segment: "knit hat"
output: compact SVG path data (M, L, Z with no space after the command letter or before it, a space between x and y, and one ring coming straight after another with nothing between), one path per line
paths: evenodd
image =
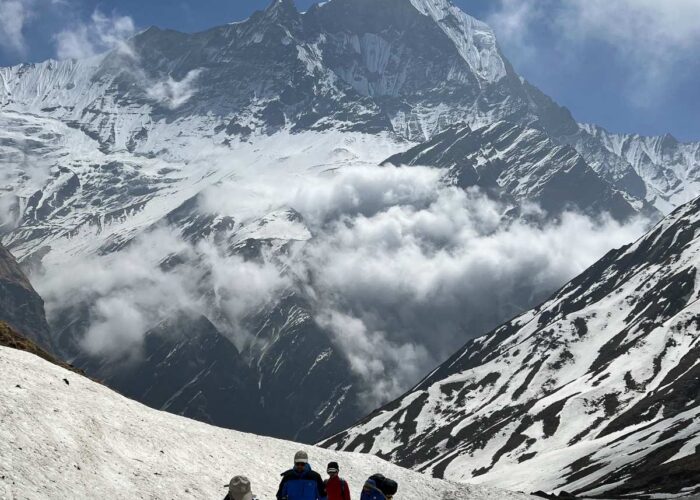
M299 451L295 454L294 459L294 463L308 463L308 454L304 451Z
M327 467L327 472L330 473L338 473L339 471L339 466L337 462L330 462Z
M248 478L244 476L236 476L231 479L229 486L229 495L232 500L253 500L253 496L251 490L251 486L250 482Z

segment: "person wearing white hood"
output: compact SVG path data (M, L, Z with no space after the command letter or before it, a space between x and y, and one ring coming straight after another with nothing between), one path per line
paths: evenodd
M257 497L254 496L251 491L251 484L248 478L244 476L234 476L229 483L229 492L223 500L257 500Z

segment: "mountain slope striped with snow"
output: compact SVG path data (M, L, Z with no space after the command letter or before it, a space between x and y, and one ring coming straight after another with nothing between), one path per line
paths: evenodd
M372 453L417 470L453 480L477 482L521 490L567 491L579 495L622 498L662 498L700 492L700 285L697 272L700 262L700 197L673 212L638 242L611 252L541 305L519 316L486 335L470 342L408 393L322 444L328 448Z
M328 461L337 460L353 491L359 492L364 479L376 471L396 479L400 485L400 498L413 499L441 498L446 500L527 499L525 495L476 486L461 485L431 478L396 466L372 456L334 452L274 439L222 429L149 408L123 397L101 385L26 352L0 347L0 481L0 498L26 499L73 498L173 499L186 498L223 499L229 479L234 475L247 475L252 481L254 492L262 499L274 498L280 473L290 467L294 453L300 448L307 449L312 462L321 473Z
M105 54L82 60L49 61L0 69L0 240L26 268L57 274L78 262L102 270L126 262L150 266L139 283L126 282L130 297L159 277L168 282L186 274L195 311L178 324L182 306L174 295L149 308L117 296L118 291L92 279L69 288L66 279L34 280L47 301L55 348L67 360L79 362L95 376L157 408L174 410L221 425L313 442L347 426L367 412L359 398L360 382L329 328L319 326L318 291L307 285L302 291L285 288L242 318L225 307L229 289L211 277L225 276L226 286L237 281L212 270L211 255L228 259L226 270L245 268L240 261L270 263L295 245L318 237L295 208L278 202L299 186L311 185L348 167L372 165L460 124L492 133L468 135L478 143L470 152L472 161L508 167L497 180L519 203L541 202L554 212L569 205L596 215L602 210L625 218L650 203L666 214L692 191L699 159L691 155L671 169L686 182L672 187L673 197L661 200L667 157L660 157L642 168L635 155L622 154L592 129L581 128L569 112L520 77L499 49L493 29L456 8L449 0L330 0L299 13L292 0L277 0L245 20L192 34L151 27ZM89 341L95 331L117 336L153 338L138 370L129 370L121 357ZM505 293L494 321L469 326L472 336L510 317L512 308L527 309L565 278L543 291ZM230 376L258 381L243 394L209 383L225 350L243 371ZM226 408L236 398L266 403L250 428ZM290 394L288 380L304 381L294 396L294 416L278 417ZM173 330L212 341L209 349L193 351ZM178 351L181 383L173 384L166 354ZM137 242L149 239L148 249L163 246L165 255L130 254ZM221 184L242 189L234 195L221 194L215 207L210 202ZM449 154L459 149L442 142L435 152ZM449 351L463 343L462 332L455 332ZM113 326L108 318L140 320ZM127 306L131 315L115 312L117 305ZM390 325L394 333L405 331L404 324ZM572 145L585 161L561 145ZM513 127L494 127L506 119ZM380 317L404 317L391 311ZM306 354L292 360L289 352Z

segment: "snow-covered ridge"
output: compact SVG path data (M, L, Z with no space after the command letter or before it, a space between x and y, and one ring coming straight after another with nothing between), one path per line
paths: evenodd
M105 85L93 80L95 73L104 59L104 54L83 60L68 60L60 61L50 60L35 64L22 64L11 67L0 68L0 105L11 108L17 103L19 110L28 108L33 112L50 112L67 105L86 106L102 95L106 89Z
M422 13L434 19L445 33L455 44L460 54L476 74L480 76L484 81L492 83L497 81L506 76L506 68L503 59L498 50L495 33L487 24L470 16L456 6L449 0L410 0L413 5Z
M442 498L446 500L527 499L525 495L475 486L456 485L403 469L371 456L336 452L214 427L148 408L125 398L103 386L25 352L0 347L0 419L0 497L41 499L60 498L136 498L145 499L168 498L221 499L226 493L225 486L233 475L246 475L251 479L254 492L261 498L274 498L281 472L289 468L295 451L301 448L308 450L313 466L322 473L328 461L337 460L354 493L360 491L363 480L378 470L399 481L401 498L412 499Z
M649 188L647 199L663 212L667 212L674 207L687 202L700 195L700 142L681 142L669 134L658 136L644 136L637 134L621 134L611 133L598 125L581 124L581 129L600 141L606 149L630 163Z
M586 163L584 159L574 148L561 145L539 130L501 121L475 130L465 127L453 127L435 136L430 140L388 159L387 163L414 165L428 165L448 170L447 178L454 184L464 188L478 186L484 189L496 190L508 199L514 199L520 203L535 202L550 214L557 214L573 207L578 211L594 215L608 213L622 221L644 208L641 203L626 199L625 194L615 189Z
M568 491L575 494L633 498L671 498L700 492L698 475L672 473L695 467L700 439L700 331L697 320L700 315L700 286L696 277L700 262L700 198L681 207L634 244L614 250L542 304L480 338L471 341L409 393L323 444L329 448L368 452L437 476L522 490Z

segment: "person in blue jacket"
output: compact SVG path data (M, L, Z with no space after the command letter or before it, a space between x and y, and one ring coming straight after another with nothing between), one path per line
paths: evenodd
M293 469L287 471L282 474L282 479L276 496L278 500L327 500L326 490L322 477L316 472L312 470L308 462L308 455L305 451L300 451L295 454Z
M364 485L361 495L360 500L388 500L382 491L377 487L376 482L372 479L368 479Z

